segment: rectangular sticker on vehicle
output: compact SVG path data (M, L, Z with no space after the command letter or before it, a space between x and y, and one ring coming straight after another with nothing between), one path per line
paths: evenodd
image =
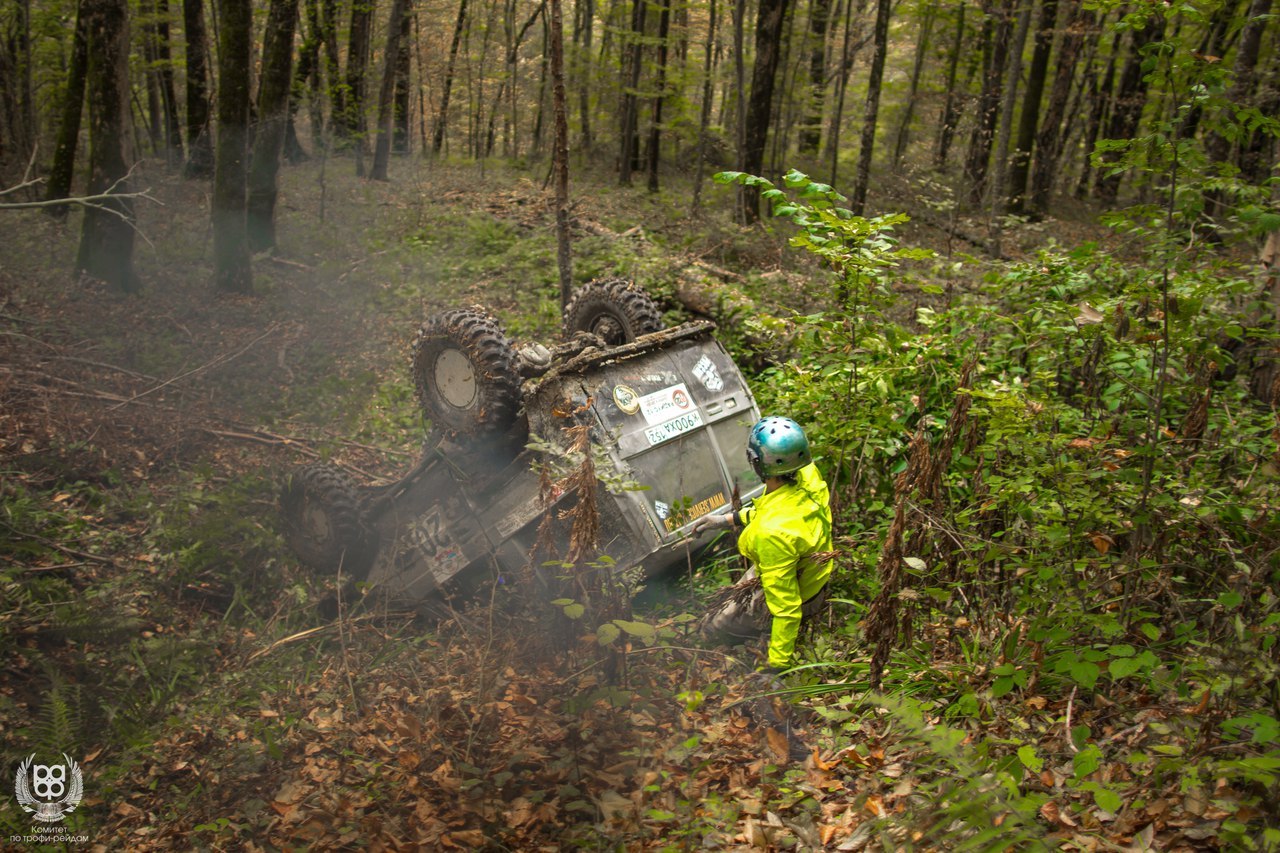
M658 445L679 435L695 429L703 425L703 421L699 410L695 409L687 413L653 427L647 428L645 432L650 446Z
M696 410L685 384L681 383L643 396L639 401L640 408L647 422L652 425L662 425L679 415Z

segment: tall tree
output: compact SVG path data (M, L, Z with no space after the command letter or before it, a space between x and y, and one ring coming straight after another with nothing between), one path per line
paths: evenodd
M339 14L337 0L320 0L320 39L324 49L324 69L330 108L330 127L335 132L340 132L347 113L347 92L342 80L338 36L338 18Z
M394 99L397 72L400 64L400 52L403 23L407 18L408 0L393 0L388 22L388 30L386 46L384 53L384 65L378 101L378 114L374 155L370 176L372 180L388 181L388 165L392 140L394 117Z
M251 293L253 288L250 247L247 230L246 201L246 180L250 94L250 67L252 20L252 0L220 0L218 129L212 207L215 283L220 290L236 293Z
M700 110L697 159L690 213L691 216L697 211L701 201L700 197L706 162L706 144L713 98L713 62L715 54L717 23L717 0L710 0L708 16L709 20L704 54L702 99Z
M805 104L805 118L799 133L798 146L801 154L817 155L819 149L827 78L826 57L828 19L830 15L830 0L811 0L808 33L808 86Z
M346 84L346 103L339 127L346 138L353 139L356 153L357 176L364 176L363 154L366 146L367 123L365 105L367 71L370 58L371 42L375 5L375 0L353 0L347 53Z
M393 98L393 122L392 153L407 154L410 147L410 119L411 109L412 35L415 19L412 0L406 0L404 12L401 17L400 33L396 57L395 88Z
M877 0L877 9L873 35L874 52L871 65L860 143L859 158L854 187L850 196L850 210L856 215L863 215L870 176L883 75L888 46L888 30L891 11L891 0Z
M87 29L88 19L82 8L78 8L74 30L71 56L68 68L60 122L47 187L47 200L65 198L70 194L77 148L81 128L82 112L84 102L87 64ZM50 215L60 218L66 215L67 205L57 205L46 208Z
M214 165L209 88L209 69L207 32L205 25L203 0L183 0L183 12L186 43L186 64L185 87L188 158L185 169L186 177L207 178L213 175Z
M583 150L590 150L592 143L591 103L592 49L595 9L594 0L583 0L574 5L580 24L575 27L575 41L580 41L576 73L578 97L579 120L581 131L581 146Z
M432 149L433 153L438 155L442 149L446 132L449 106L459 48L466 23L467 11L467 0L459 0L458 11L449 50L445 73L441 86L441 94L438 112L433 134Z
M169 0L154 0L157 18L155 28L156 41L157 83L162 99L166 158L172 163L180 162L183 157L182 126L178 108L172 51Z
M1067 115L1066 109L1080 50L1088 23L1082 0L1066 0L1070 10L1058 47L1054 79L1042 122L1037 133L1034 149L1034 164L1028 196L1032 213L1040 218L1048 212L1050 196L1063 148L1064 136L1063 125Z
M115 196L85 209L76 264L76 270L105 281L123 292L137 292L141 287L133 267L134 212L131 200L127 196L131 157L126 144L129 138L129 30L126 0L85 0L80 11L87 17L87 84L90 122L89 195L107 195Z
M945 88L945 100L935 148L934 165L937 170L944 170L948 161L950 149L958 123L960 94L957 85L958 68L966 33L966 0L960 0L957 6L955 35L948 56L948 67Z
M648 0L632 0L631 34L624 56L622 106L620 112L620 123L619 182L629 186L633 172L639 165L639 101L638 92L643 64L643 47Z
M987 178L1003 90L1008 49L1013 27L1013 10L1016 0L988 0L984 2L983 59L983 81L965 164L965 175L968 186L969 202L975 207L981 204L985 193Z
M1246 106L1255 87L1256 70L1263 33L1270 16L1272 0L1252 0L1247 17L1242 27L1233 67L1231 84L1226 93L1225 109L1232 113ZM1230 159L1231 143L1223 128L1215 128L1206 141L1206 157L1222 171ZM1210 193L1206 199L1206 214L1212 217L1220 217L1225 211L1224 199L1221 193Z
M780 59L784 26L789 0L760 0L757 16L755 39L755 58L743 134L742 171L752 174L760 174L763 170L763 160L771 118L778 65ZM741 220L749 224L759 220L759 190L747 187L742 194Z
M896 169L905 152L918 98L919 85L929 46L931 33L936 14L936 4L931 0L927 0L916 44L907 100L895 139L892 161Z
M549 11L550 70L552 78L554 119L553 168L555 178L557 257L559 275L561 310L567 306L572 286L572 265L569 222L568 111L564 77L563 28L561 0L550 0Z
M657 78L655 88L655 94L651 108L650 129L647 154L648 166L648 191L656 193L659 189L660 142L663 105L666 94L669 26L671 14L671 0L661 0L659 17Z
M1120 76L1106 130L1106 139L1128 140L1136 135L1147 98L1148 87L1146 68L1148 49L1163 38L1166 21L1161 10L1157 7L1150 12L1144 24L1132 30L1133 35L1129 52ZM1116 200L1122 175L1103 169L1098 175L1096 189L1099 200L1107 205ZM1102 156L1104 162L1114 161L1114 155L1107 153Z
M302 37L297 60L294 66L293 81L290 89L285 147L285 158L291 162L300 162L306 159L306 154L298 138L296 117L303 98L308 96L311 108L311 129L313 143L319 147L324 114L316 108L321 107L321 80L320 54L322 33L318 0L305 0L302 15L305 26L300 22Z
M1028 76L1027 88L1019 120L1017 137L1009 175L1009 209L1016 213L1024 213L1028 178L1043 94L1058 15L1058 0L1042 0ZM1063 42L1067 41L1070 36L1064 35Z
M298 16L298 0L271 0L264 40L262 69L257 102L257 120L254 130L247 185L246 221L250 248L258 251L276 248L275 211L278 193L277 177L288 124L288 108L292 77L292 60L295 22Z

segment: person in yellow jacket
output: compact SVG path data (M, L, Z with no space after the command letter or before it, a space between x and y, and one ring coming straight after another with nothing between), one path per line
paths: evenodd
M825 604L831 571L832 525L828 488L812 459L806 434L794 420L782 417L764 417L751 428L746 453L754 471L766 485L766 490L750 507L725 515L708 517L695 526L694 533L713 528L741 529L737 549L752 563L752 568L739 584L744 594L730 596L705 620L709 632L745 640L768 632L768 667L776 671L790 666L802 620L818 612ZM758 575L758 588L749 580Z

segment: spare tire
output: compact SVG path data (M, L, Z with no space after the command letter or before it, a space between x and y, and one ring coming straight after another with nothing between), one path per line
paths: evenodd
M286 540L303 564L318 573L329 575L341 570L344 575L357 580L363 579L369 570L375 551L375 536L365 519L361 498L353 481L342 471L324 463L301 467L291 475L282 490L281 503Z
M508 437L517 420L520 406L520 382L515 355L509 340L496 320L482 310L456 309L441 313L427 320L419 330L414 345L412 371L416 392L424 414L450 438L466 444L480 438Z
M603 279L588 283L573 296L565 310L563 327L566 339L578 332L589 332L599 336L611 347L634 341L639 336L661 330L664 326L658 306L645 291L633 283L623 279Z

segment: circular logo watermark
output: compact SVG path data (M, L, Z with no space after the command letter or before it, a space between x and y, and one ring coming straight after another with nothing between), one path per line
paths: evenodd
M34 764L36 757L34 753L21 763L15 777L15 796L22 809L32 815L34 820L46 823L58 822L76 809L83 796L83 778L79 765L64 753L64 763L54 765Z

